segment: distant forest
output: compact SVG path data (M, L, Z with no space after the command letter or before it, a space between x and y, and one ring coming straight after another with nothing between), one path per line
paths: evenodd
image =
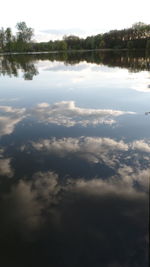
M112 30L106 33L100 34L93 36L89 36L85 38L80 38L74 35L64 36L62 40L57 40L53 41L51 40L47 42L36 42L32 40L34 35L34 29L27 27L26 22L20 22L16 24L17 31L14 36L10 27L4 29L3 26L0 30L0 52L34 52L53 51L84 50L107 49L127 49L131 50L138 49L142 49L150 51L150 24L147 24L140 22L133 24L130 28L119 30Z

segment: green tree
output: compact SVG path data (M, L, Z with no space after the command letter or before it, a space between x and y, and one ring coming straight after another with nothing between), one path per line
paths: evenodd
M65 41L61 41L57 40L58 41L55 41L53 45L53 49L58 50L67 50L67 43Z
M32 28L28 28L25 22L21 22L17 23L16 27L18 31L17 33L17 37L19 41L20 40L25 43L26 43L30 42L32 37L33 37L33 32L34 32Z
M4 28L1 28L0 31L0 50L2 50L3 52L5 45L5 33Z
M8 27L7 29L6 27L5 33L6 47L4 48L8 51L11 51L12 49L12 43L13 39L12 32L10 27Z
M134 23L132 26L133 29L139 29L146 25L145 23L141 22L136 22L138 23Z
M32 28L28 28L25 22L21 22L17 23L16 27L18 31L17 34L17 40L16 47L17 45L16 49L19 51L28 51L30 48L30 43L33 36L33 30Z
M102 39L99 44L99 48L105 48L105 41Z
M7 29L6 27L5 34L6 41L7 43L11 42L12 38L12 32L10 27L8 27Z
M67 44L67 48L70 49L76 49L74 50L79 49L81 48L80 45L80 38L78 36L72 35L68 35L70 36L64 36L63 39L66 43Z

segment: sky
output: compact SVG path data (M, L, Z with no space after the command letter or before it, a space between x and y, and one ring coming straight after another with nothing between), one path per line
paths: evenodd
M74 1L70 0L44 0L40 1L34 0L28 0L24 1L16 0L6 0L4 1L0 0L0 8L1 12L0 17L0 27L11 27L15 31L16 22L25 21L28 27L34 28L35 35L34 39L38 41L44 41L60 39L65 35L73 34L84 37L101 33L114 29L121 29L130 27L133 24L140 21L145 23L150 24L150 17L149 13L150 7L150 0L128 0L124 1L118 0L78 0Z

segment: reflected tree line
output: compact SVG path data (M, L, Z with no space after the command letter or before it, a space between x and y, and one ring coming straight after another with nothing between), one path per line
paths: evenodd
M110 67L114 67L127 68L131 72L137 72L143 70L150 71L150 55L141 51L137 53L135 50L134 52L128 51L120 52L104 51L102 52L98 51L92 52L72 52L50 53L44 54L10 55L0 56L0 75L6 76L5 75L19 77L19 70L23 71L23 76L25 80L32 80L35 75L38 75L38 70L35 63L39 60L48 60L52 62L55 61L64 62L67 66L67 64L72 65L77 64L85 60L88 63L94 63L98 65L102 64Z
M137 49L143 49L150 50L150 24L146 24L142 22L135 23L131 27L127 29L117 30L112 30L103 34L98 34L94 36L89 36L85 38L80 38L74 35L64 36L62 40L57 40L53 41L51 40L47 42L37 42L33 41L34 30L27 26L25 22L20 22L16 24L17 31L16 35L13 34L11 28L9 27L5 29L2 27L0 30L0 52L23 52L54 51L61 51L76 50L111 49L126 49L130 50Z
M35 65L35 62L33 58L32 57L20 56L3 56L5 57L0 57L0 75L6 76L4 75L6 75L10 77L14 76L17 77L19 76L19 71L20 69L23 73L23 78L26 80L32 80L34 76L38 74L38 71Z

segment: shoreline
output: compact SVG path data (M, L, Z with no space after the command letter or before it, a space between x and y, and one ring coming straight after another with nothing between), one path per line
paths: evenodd
M120 51L142 51L140 50L144 51L146 49L133 49L131 50L126 48L122 49L118 49L106 48L108 49L104 48L106 49L92 49L76 50L64 50L48 51L37 51L31 52L33 51L25 52L0 52L0 56L5 55L26 55L47 54L65 53L79 52L81 53L82 52L89 52L100 51L104 52L115 51L113 52Z

